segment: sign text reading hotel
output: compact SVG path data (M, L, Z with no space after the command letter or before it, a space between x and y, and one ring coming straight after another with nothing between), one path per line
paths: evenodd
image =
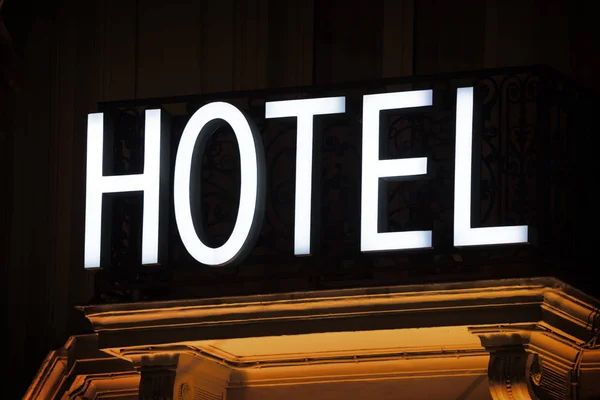
M249 253L261 229L265 198L266 176L261 138L252 121L235 106L224 102L214 102L203 106L193 114L184 129L176 155L173 188L173 201L177 227L184 245L193 258L203 264L217 267L240 261ZM144 166L142 174L103 176L104 137L104 114L96 113L88 115L85 234L84 264L86 268L100 268L102 247L110 245L102 237L103 194L143 191L142 245L141 264L159 264L159 225L163 221L167 171L164 118L161 110L152 109L145 112ZM433 90L418 90L368 95L363 96L361 207L361 251L369 252L432 248L432 231L378 232L379 181L427 175L427 158L379 159L380 111L432 106ZM239 208L235 225L229 239L219 247L209 247L204 243L193 224L190 184L193 157L200 157L210 136L222 124L230 124L238 143L241 173ZM266 102L265 118L295 117L297 121L295 182L294 251L297 256L311 254L313 122L314 116L345 113L345 96ZM472 136L473 118L473 87L457 88L454 204L454 245L458 247L528 242L528 226L471 227Z

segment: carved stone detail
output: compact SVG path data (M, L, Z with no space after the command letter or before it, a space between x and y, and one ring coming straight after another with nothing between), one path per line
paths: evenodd
M178 394L178 400L192 400L191 388L190 387L188 383L185 382L179 385Z
M225 389L231 370L227 367L200 357L191 349L187 346L175 345L139 347L120 352L120 356L130 360L141 375L139 390L139 398L143 400L216 400L224 398Z
M572 399L571 386L571 370L564 365L560 365L544 357L540 357L539 361L540 371L539 379L536 383L535 391L541 399L564 400Z
M139 398L142 400L173 400L174 386L176 374L175 370L158 368L150 367L152 368L140 368L141 376L139 391Z
M581 358L582 350L561 337L532 325L524 324L518 327L501 326L480 328L471 328L471 332L478 335L482 344L490 354L488 372L490 391L493 398L513 400L522 399L558 400L568 400L576 397L574 387L578 385L573 379L579 367L577 360Z
M538 399L533 390L534 382L539 382L540 376L539 360L537 355L526 352L523 347L500 349L491 352L488 370L488 377L491 395L494 400L527 400Z

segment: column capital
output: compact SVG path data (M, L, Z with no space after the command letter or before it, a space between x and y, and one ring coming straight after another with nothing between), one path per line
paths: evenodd
M530 353L522 346L509 346L505 348L498 348L490 352L490 360L488 366L488 379L490 391L493 399L501 399L528 400L537 399L534 389L539 382L541 374L538 355Z
M482 344L490 354L490 358L488 366L488 378L491 394L493 399L535 400L539 398L548 399L570 399L572 390L571 378L579 351L572 343L549 331L544 331L532 326L512 327L497 326L492 328L472 328L471 332L479 336Z
M166 346L145 346L123 350L119 352L119 356L130 360L141 375L139 390L139 398L143 400L159 400L184 399L202 398L219 399L224 398L228 380L231 372L229 368L207 358L188 346L175 344Z

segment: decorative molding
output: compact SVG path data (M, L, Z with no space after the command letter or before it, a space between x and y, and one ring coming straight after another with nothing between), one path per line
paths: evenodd
M98 349L97 334L90 334L70 337L63 347L49 354L23 398L25 400L54 399L95 399L107 398L111 394L124 394L137 393L139 381L139 374L130 362L108 354Z
M572 374L581 371L581 363L576 362L586 350L567 339L551 331L538 330L531 326L498 326L485 328L472 328L471 332L479 336L482 344L490 353L490 359L488 373L490 391L494 399L542 399L565 400L574 398L572 391ZM600 349L586 349L590 354L600 354ZM585 369L590 370L586 364Z
M42 364L36 376L25 394L24 399L52 398L59 389L67 371L67 362L68 364L67 350L69 343L73 341L71 337L64 348L50 352Z
M93 375L81 375L76 377L72 385L70 390L66 392L64 398L76 400L90 400L108 398L113 398L119 396L137 396L140 379L139 373L130 372L128 373L113 373Z
M461 283L372 288L211 299L119 304L81 307L97 333L102 348L134 346L207 339L221 339L355 330L357 326L368 326L372 329L399 329L465 325L472 326L530 324L541 330L551 330L577 344L582 344L589 335L590 329L588 318L599 305L597 301L553 278L533 278Z
M116 356L130 360L135 367L141 374L139 389L139 398L143 400L147 399L184 400L182 399L205 400L219 399L224 397L231 370L227 368L200 357L180 346L159 346L142 349L124 349Z
M597 399L595 384L600 376L600 346L595 345L598 301L552 278L540 278L328 291L213 299L138 303L82 307L97 333L73 337L64 347L49 356L25 398L98 398L113 393L138 393L141 399L213 400L224 399L228 390L268 391L278 387L379 381L405 383L425 390L429 382L459 382L476 387L481 396L486 374L492 399L570 399L577 395L578 400ZM131 382L139 382L138 390Z
M488 370L488 379L490 388L490 392L494 400L530 400L537 399L531 388L532 382L538 379L539 364L536 355L526 352L524 348L508 348L494 351L490 354L490 358Z
M277 365L293 366L300 372L302 365L350 365L351 361L367 364L413 359L435 359L437 363L454 353L446 348L442 352L417 346L410 349L386 349L380 352L371 349L358 357L358 352L298 355L296 360L288 356L279 360L273 357L258 364L275 374L258 373L247 368L251 366L242 357L193 344L212 339L222 340L252 337L353 331L359 326L375 330L398 330L470 326L469 331L480 338L482 347L457 349L456 357L481 356L489 352L488 377L490 392L495 399L535 399L536 393L551 399L562 399L570 393L570 371L580 348L591 335L590 317L598 307L598 301L553 278L536 278L460 283L342 290L214 299L94 306L83 309L95 328L106 351L122 356L129 352L175 351L207 358L233 369L231 386L243 387L313 383L336 380L344 382L365 379L415 378L436 376L435 368L422 370L419 376L405 372L383 373L377 374L367 368L364 376L352 370L338 372L330 376L322 370L319 376L312 376L308 370L299 375L276 376ZM161 341L162 337L170 339L171 344ZM453 374L451 368L445 374Z

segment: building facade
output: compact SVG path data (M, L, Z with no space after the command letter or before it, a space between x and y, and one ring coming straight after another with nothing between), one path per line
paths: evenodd
M355 398L530 399L598 399L598 292L593 277L591 214L592 132L598 85L589 9L565 1L497 2L376 1L354 5L333 1L265 1L175 2L106 0L87 4L73 1L2 3L4 78L2 116L3 158L10 195L3 198L5 291L16 398L117 398L244 399L282 397ZM182 131L194 113L212 101L230 102L256 123L265 150L266 180L265 215L256 243L241 264L216 268L195 261L181 239L172 205L174 164ZM101 269L85 270L84 255L88 114L102 112L113 126L112 141L103 151L112 157L110 174L131 175L144 171L145 110L162 109L170 116L170 185L167 190L169 222L161 231L169 255L159 267L141 264L141 196L116 197L102 217L110 222ZM432 106L425 111L389 112L381 117L382 159L428 157L427 179L385 183L379 231L431 230L433 248L375 253L361 252L361 196L364 95L418 91L433 92ZM268 101L344 96L346 109L340 115L315 118L314 167L315 252L309 257L294 257L295 166L298 158L296 120L264 118ZM226 242L238 216L240 169L236 137L226 128L214 132L200 164L199 221L210 247ZM528 243L463 248L454 243L457 115L457 89L473 88L472 227L528 226Z

